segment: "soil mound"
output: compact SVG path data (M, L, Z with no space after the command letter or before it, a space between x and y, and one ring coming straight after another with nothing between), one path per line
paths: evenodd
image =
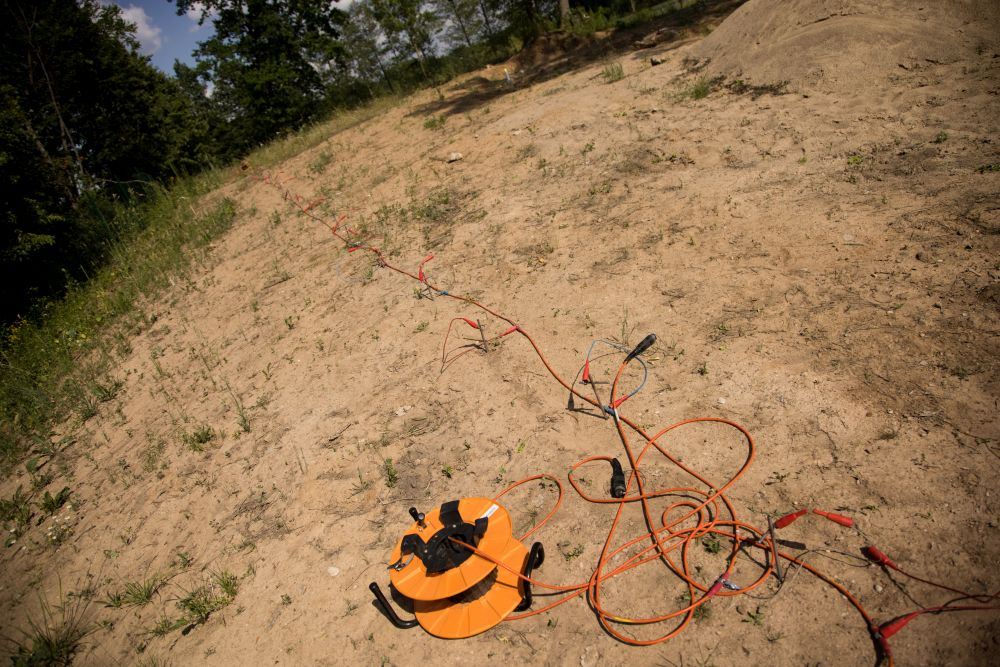
M948 63L988 50L997 51L1000 32L1000 4L987 0L941 3L919 3L903 0L750 0L722 23L719 28L692 50L692 56L700 61L709 75L746 78L760 85L787 81L792 89L851 94L863 89L887 84L902 70L918 70L929 65Z

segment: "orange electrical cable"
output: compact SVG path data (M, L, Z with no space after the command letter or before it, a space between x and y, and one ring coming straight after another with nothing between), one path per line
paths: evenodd
M517 332L529 343L546 371L571 395L612 416L631 468L623 498L598 498L590 496L578 485L573 473L583 465L596 461L611 461L607 456L589 456L573 465L568 472L569 483L584 501L599 504L618 504L594 572L586 582L573 585L552 585L524 575L510 564L519 559L505 559L486 553L453 537L453 541L505 571L504 576L509 583L515 576L528 584L566 595L528 612L507 616L507 620L523 619L540 614L584 594L606 633L629 645L651 645L666 641L680 633L692 620L695 610L714 596L730 596L748 592L762 585L772 573L773 561L763 568L759 578L740 588L729 581L742 545L751 544L799 566L840 592L861 615L876 645L892 665L887 636L883 636L863 606L844 586L798 558L779 551L764 531L737 519L735 509L725 493L741 478L755 458L756 450L752 435L737 422L715 417L689 418L666 427L651 436L640 426L618 412L618 407L630 396L616 397L619 381L635 350L621 363L615 375L606 407L578 390L559 375L531 335L511 319L469 297L439 289L424 272L424 267L434 256L429 254L419 265L417 275L389 263L379 248L354 237L360 234L351 228L346 236L339 231L344 214L332 225L316 212L319 200L306 204L270 175L250 176L277 189L304 215L327 228L350 252L363 251L372 253L380 266L417 281L433 292L468 304L510 325L504 333L479 340L488 344ZM613 613L601 605L601 586L614 577L645 564L660 560L688 587L690 604L680 609L646 618L626 618ZM670 454L660 440L675 429L694 423L718 423L737 429L747 443L746 459L734 474L721 485L711 482ZM707 535L721 536L734 542L723 573L711 585L702 583L689 571L689 551L694 541ZM685 487L647 489L641 470L642 460L653 450L708 489ZM648 530L612 549L614 538L627 505L638 502ZM559 496L547 516L518 539L523 541L541 528L556 514L564 498L564 488L553 475L541 474L518 481L494 496L493 502L525 483L544 478L556 483ZM677 619L677 625L658 637L644 641L621 633L614 625L648 625ZM893 633L919 614L947 611L997 609L987 605L944 606L922 609L894 621ZM449 356L447 345L453 324L460 320L481 331L479 324L459 316L450 322L442 349L442 364L446 367L469 349ZM893 567L905 575L982 602L1000 598L1000 591L993 595L974 595L911 575ZM655 516L649 501L665 496L682 496ZM609 562L642 542L650 543L611 568ZM626 426L645 442L635 453ZM670 518L676 510L680 517ZM673 555L679 552L679 563Z

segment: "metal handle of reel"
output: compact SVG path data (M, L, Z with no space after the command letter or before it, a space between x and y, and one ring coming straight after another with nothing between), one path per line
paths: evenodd
M396 627L402 629L407 629L412 628L418 625L417 619L404 620L397 615L391 604L375 581L369 584L369 589L375 597L374 604L379 607L391 623Z
M540 567L544 561L545 554L543 546L541 542L535 542L532 546L528 557L526 561L522 575L530 578L533 569ZM530 608L532 603L532 594L530 582L522 579L520 582L523 590L522 601L515 609L516 612L521 612Z

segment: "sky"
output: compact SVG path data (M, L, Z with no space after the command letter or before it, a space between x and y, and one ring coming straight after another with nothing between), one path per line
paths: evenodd
M140 43L142 53L151 56L152 64L166 73L172 75L174 61L179 60L189 65L194 63L192 54L198 43L209 39L213 33L210 18L201 26L197 25L200 11L192 9L186 15L177 16L175 3L168 0L116 0L112 3L121 7L124 19L137 25L136 36Z

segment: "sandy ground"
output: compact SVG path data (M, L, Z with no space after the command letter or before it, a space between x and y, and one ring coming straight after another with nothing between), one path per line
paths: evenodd
M652 432L681 419L713 415L743 423L757 442L756 460L727 494L740 519L756 526L799 507L819 507L855 517L851 530L812 515L781 531L810 550L805 560L846 586L879 622L951 595L865 565L858 550L872 542L912 572L978 593L1000 589L998 368L1000 173L979 167L1000 164L1000 30L988 3L961 3L924 18L905 2L753 2L726 18L731 2L690 25L651 26L642 34L572 48L549 39L510 64L514 88L496 66L412 99L268 171L249 169L307 200L326 199L316 210L374 234L393 262L413 272L424 256L433 282L480 300L530 331L558 373L572 379L593 338L635 342L651 331L660 339L648 357L649 383L621 412ZM297 212L274 186L236 173L217 196L234 197L242 213L232 232L216 244L209 264L146 309L149 321L114 374L125 387L95 418L60 426L52 442L72 443L46 465L60 472L48 490L72 489L59 544L50 544L51 517L3 552L0 625L10 637L67 593L94 631L85 638L78 664L335 665L497 664L871 665L876 658L864 620L836 591L806 572L710 603L711 613L658 647L633 648L608 637L583 599L457 642L393 628L370 603L369 581L386 586L389 551L411 523L408 506L429 510L452 498L495 495L513 481L545 471L565 480L567 468L588 455L625 456L613 422L566 408L567 397L523 339L511 335L488 352L466 353L442 370L442 343L452 317L479 317L492 335L506 325L450 298L419 298L415 283L341 247L325 228ZM1000 618L995 611L919 617L891 641L899 665L983 665L1000 649ZM561 510L536 536L549 552L538 578L560 584L585 582L596 565L615 507L585 502L570 489ZM736 430L696 424L665 436L664 447L718 486L733 476L747 454ZM684 585L661 564L652 563L608 582L603 603L624 615L662 614L683 607ZM236 598L198 625L155 635L157 622L179 618L178 602L223 571L240 577ZM554 500L552 488L532 483L504 499L519 533L544 515ZM108 594L159 574L165 581L146 606L105 607ZM666 459L649 457L642 471L656 488L690 484ZM706 586L725 568L725 557L693 547ZM607 465L581 469L588 492L607 494ZM647 531L633 503L615 541ZM760 576L760 568L742 556L733 578L744 584ZM692 99L692 84L724 74L706 98ZM607 381L621 358L604 357L591 371ZM665 634L673 625L631 629L640 638ZM608 84L602 71L617 61L625 77ZM3 481L5 499L27 478ZM892 11L916 16L894 27Z

